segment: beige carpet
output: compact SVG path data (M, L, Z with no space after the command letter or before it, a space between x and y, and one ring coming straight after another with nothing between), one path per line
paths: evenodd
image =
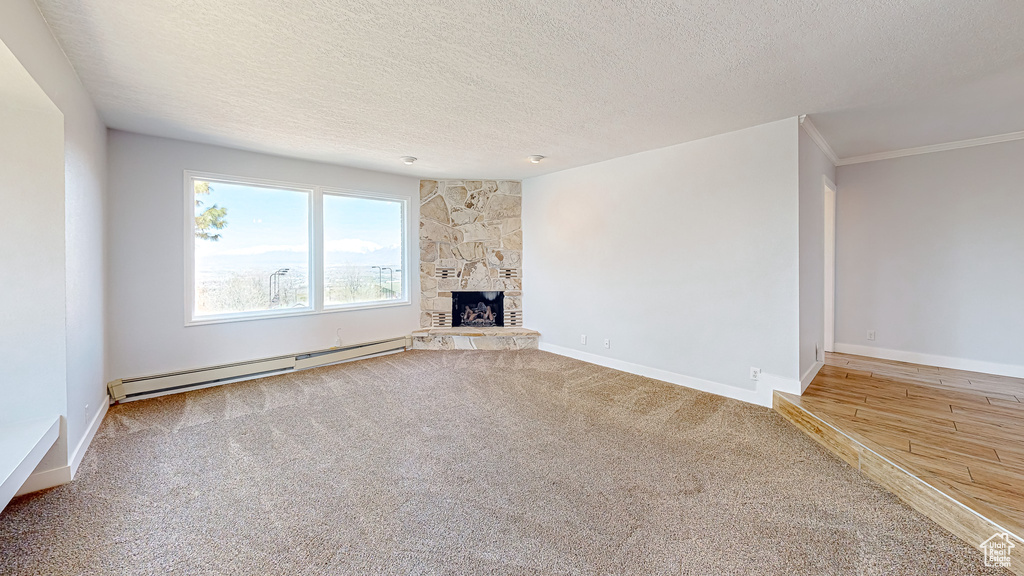
M412 352L111 407L72 485L16 500L0 515L0 574L808 574L985 574L982 556L813 443L771 411L538 351L508 352Z

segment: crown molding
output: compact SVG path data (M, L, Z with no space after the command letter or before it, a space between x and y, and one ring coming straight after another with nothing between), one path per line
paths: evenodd
M1012 141L1024 139L1024 131L1004 134L919 147L890 151L840 159L835 166L841 166L903 157L958 149Z
M831 162L834 165L838 165L839 159L825 139L813 124L807 115L798 116L800 125L816 144Z

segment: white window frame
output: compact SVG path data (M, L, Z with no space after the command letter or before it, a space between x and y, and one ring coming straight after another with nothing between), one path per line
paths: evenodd
M190 170L185 170L183 179L184 199L184 321L185 327L289 317L304 316L360 310L411 305L408 265L408 198L401 195L305 184ZM195 316L195 201L194 180L219 182L255 187L308 193L308 240L309 244L308 281L309 306L283 309ZM401 208L401 280L402 298L325 306L324 297L324 236L323 197L328 195L376 199L398 202Z
M318 281L319 311L328 312L410 305L408 259L407 255L408 201L405 197L381 193L339 188L319 187L317 195L318 202L317 217L319 221L317 228L318 234L317 242L320 247L320 258L317 268L319 277ZM324 295L326 291L324 276L326 253L323 248L324 244L323 199L324 195L382 200L399 203L401 211L401 263L402 269L401 282L402 298L355 303L326 305L324 301Z

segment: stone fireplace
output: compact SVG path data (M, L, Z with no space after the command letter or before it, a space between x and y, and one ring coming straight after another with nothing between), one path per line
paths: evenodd
M420 185L420 243L421 329L413 334L413 347L434 349L467 348L502 349L536 347L539 334L522 328L522 264L521 183L517 181L489 180L421 180Z

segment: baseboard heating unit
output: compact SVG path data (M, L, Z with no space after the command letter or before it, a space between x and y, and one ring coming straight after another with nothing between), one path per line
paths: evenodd
M107 384L112 402L123 402L154 396L223 384L264 376L316 367L364 357L405 350L411 346L409 336L355 345L293 355L270 358L165 374L116 380Z

